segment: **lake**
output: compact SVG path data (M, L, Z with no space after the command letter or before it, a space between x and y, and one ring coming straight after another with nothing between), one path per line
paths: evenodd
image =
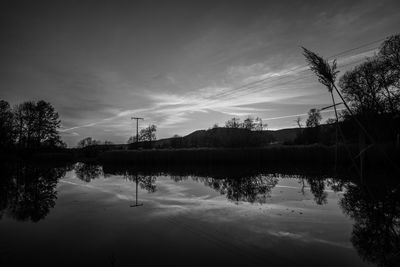
M141 170L123 166L104 166L79 163L66 166L50 166L19 163L3 165L0 183L0 266L154 266L165 265L204 266L399 266L400 252L400 193L399 182L391 175L379 173L360 180L357 175L331 174L321 170L314 172L241 166L159 168L149 167Z

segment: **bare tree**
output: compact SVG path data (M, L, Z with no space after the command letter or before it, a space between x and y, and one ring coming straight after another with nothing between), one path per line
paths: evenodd
M255 126L255 124L254 119L250 116L246 118L240 126L242 126L239 128L243 128L249 130L253 130Z
M52 105L48 102L42 100L35 103L32 101L25 102L14 107L13 114L14 112L14 121L17 134L17 141L21 147L28 148L32 148L42 146L58 146L63 145L59 135L58 130L61 124L58 113L57 113Z
M83 139L78 142L77 146L78 148L82 148L90 146L99 145L101 144L101 141L96 140L91 137L87 137Z
M142 141L151 141L149 142L156 140L156 135L155 133L157 129L156 125L149 125L149 126L145 128L140 130L139 136L139 140Z
M295 121L299 128L301 129L302 127L301 120L302 120L300 116L298 116Z
M256 117L255 121L254 122L254 128L252 128L256 131L261 131L265 129L267 129L268 125L267 123L263 123L262 119L260 117Z
M225 127L228 128L240 128L241 123L240 122L240 118L237 118L235 117L231 119L227 121L226 120Z
M308 117L306 123L306 124L308 128L315 127L319 126L322 118L319 111L316 109L310 109L310 111L308 113Z

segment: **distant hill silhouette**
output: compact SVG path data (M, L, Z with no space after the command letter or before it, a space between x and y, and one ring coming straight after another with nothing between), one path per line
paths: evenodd
M271 134L277 143L293 142L298 134L300 133L301 129L297 128L285 128L287 129L271 130L265 131Z
M161 139L150 142L139 142L139 148L190 148L203 147L217 148L252 147L260 147L272 144L276 144L293 143L301 129L297 128L292 128L276 130L252 131L240 128L214 128L206 130L197 130L183 137L174 137ZM102 152L113 150L123 150L135 148L137 144L102 144L85 147L82 149L90 156L94 156Z
M267 145L271 143L277 143L292 142L294 141L299 130L298 128L282 129L281 130L251 131L246 129L236 128L214 128L212 129L195 131L183 137L176 137L157 140L153 143L153 147L158 148L163 148L172 147L172 148L189 147L251 147Z

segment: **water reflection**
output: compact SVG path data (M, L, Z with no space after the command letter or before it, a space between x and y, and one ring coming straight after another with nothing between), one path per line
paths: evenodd
M234 178L217 179L210 177L194 177L193 180L200 182L207 186L212 188L217 191L222 195L225 195L228 199L236 202L243 201L253 203L265 203L272 189L276 186L278 182L278 178L273 176L268 176L258 175L256 176L250 176L246 177Z
M154 176L143 176L145 175L140 176L136 173L133 173L128 170L123 173L123 174L126 180L133 181L135 182L135 203L130 207L134 207L143 206L143 203L139 203L138 200L139 194L138 190L138 186L139 184L142 189L145 189L148 193L152 193L156 192L156 184L155 186L156 181L156 177Z
M20 221L28 221L37 222L45 217L55 205L55 201L57 197L56 187L58 180L64 176L68 168L66 167L48 167L29 164L12 164L1 166L2 174L0 181L0 219L5 215Z
M311 191L315 204L323 206L327 204L328 198L328 190L335 192L343 192L338 204L343 212L353 220L353 230L350 238L353 245L362 259L378 266L397 266L400 261L400 183L391 177L381 175L367 178L362 181L350 175L343 178L332 178L327 175L323 176L319 174L313 175L308 173L284 175L280 172L241 167L219 168L202 168L189 167L171 170L137 169L133 167L103 166L92 164L77 163L73 168L77 178L87 183L91 183L95 179L102 177L120 176L133 183L132 192L136 200L132 206L141 206L139 187L149 193L157 193L157 177L166 176L178 184L190 180L195 181L212 189L236 204L243 202L264 204L271 197L273 189L286 177L299 180L298 190L304 195ZM0 179L0 220L7 217L20 221L28 221L37 222L45 218L56 203L57 195L56 187L59 181L71 167L67 166L42 166L21 163L16 165L2 165L2 179Z
M373 181L346 185L346 192L340 202L340 205L345 213L354 219L354 224L351 239L351 241L361 257L365 260L376 264L379 266L399 266L400 260L400 193L398 181L394 181L378 179L375 176Z
M99 165L94 164L76 163L74 167L74 170L78 178L83 181L88 182L99 177L104 174L101 166Z
M223 168L197 168L189 167L164 171L151 169L137 170L133 168L128 168L112 166L104 166L104 174L122 175L128 179L134 181L149 192L156 192L156 176L168 174L172 180L179 183L190 178L211 188L223 195L228 199L235 202L265 203L272 190L278 183L278 177L298 178L301 185L300 191L305 195L305 189L308 187L313 196L315 203L319 205L327 205L327 189L337 192L344 191L343 197L339 203L344 213L350 216L354 221L351 241L361 257L365 260L380 266L396 266L400 261L400 183L384 176L372 177L361 182L355 177L343 176L347 178L331 178L327 175L316 174L284 175L280 173L270 172L254 168L237 167ZM101 166L93 167L86 168L96 170L89 173L100 175L102 171Z

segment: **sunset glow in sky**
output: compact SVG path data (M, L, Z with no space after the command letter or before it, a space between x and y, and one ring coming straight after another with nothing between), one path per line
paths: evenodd
M384 37L400 32L400 1L279 1L31 1L27 2L14 1L1 6L0 15L1 40L0 45L0 98L15 104L28 100L45 100L51 102L59 113L62 121L62 137L71 147L86 136L124 144L135 129L131 116L145 117L142 125L157 124L157 138L169 137L175 134L184 135L198 129L206 129L217 123L222 126L231 117L259 116L267 123L269 130L296 126L295 118L313 108L323 107L331 104L330 95L306 67L301 45L326 57L336 56L341 73L375 54ZM322 117L327 118L333 115L327 111Z

